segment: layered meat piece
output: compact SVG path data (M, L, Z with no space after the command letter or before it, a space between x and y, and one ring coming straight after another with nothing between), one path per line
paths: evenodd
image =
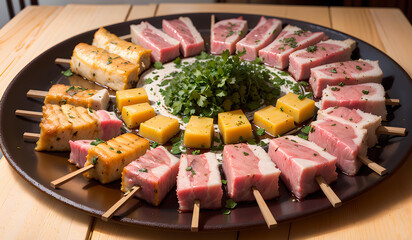
M386 120L387 110L386 112L385 97L385 90L381 84L373 83L367 83L363 84L339 86L329 86L325 89L324 89L322 94L321 109L326 109L330 107L346 107L352 109L359 109L368 113L381 116L383 120Z
M264 48L259 51L259 56L263 61L267 65L281 69L286 68L289 64L289 57L291 53L298 50L315 44L319 42L325 38L325 34L322 32L311 32L292 25L287 25L280 33L274 41L270 44Z
M200 200L200 208L205 209L217 209L222 207L221 198L222 200L223 192L221 186L221 179L218 166L218 162L214 153L209 152L201 155L191 155L181 154L179 169L177 180L177 194L180 211L189 211L193 210L194 200Z
M237 52L241 52L246 51L245 55L242 55L242 59L251 61L255 60L258 55L258 51L266 46L271 43L280 32L283 23L279 20L274 18L270 19L266 19L263 15L260 20L256 26L241 40L236 44L236 48Z
M275 138L270 141L269 148L269 155L271 159L281 171L280 177L292 193L298 198L302 199L310 193L314 192L320 189L320 188L315 179L316 176L322 176L328 184L329 184L337 180L336 165L337 158L324 150L324 149L313 143L296 136L285 136L283 137Z
M241 39L247 34L248 28L247 22L240 17L236 19L228 19L220 21L215 24L211 30L211 37L210 44L211 50L210 50L212 54L220 54L227 49L232 55L235 51L236 47L236 43Z
M330 118L319 120L311 123L311 130L309 133L309 140L317 144L331 154L337 157L337 166L345 173L349 175L355 175L362 164L357 157L359 155L366 156L367 148L366 142L367 138L367 132L365 129L357 128L355 125L339 119L331 119Z
M70 154L68 161L73 164L80 168L84 167L84 165L87 159L88 150L95 145L90 144L94 141L92 140L81 140L73 141L69 141L71 151Z
M311 73L310 77L309 82L313 90L314 97L321 97L323 91L327 86L342 85L340 86L367 83L371 82L376 83L381 83L383 74L379 66L378 61L364 60L360 59L355 61L338 62L324 65L310 69Z
M129 89L135 86L138 80L139 66L124 59L118 55L110 53L103 49L83 43L79 43L74 49L70 64L71 70L72 72L80 75L89 80L103 85L115 90Z
M382 117L378 116L372 114L366 113L358 109L351 109L344 107L331 107L324 110L318 110L318 120L329 118L338 120L343 120L349 123L353 123L358 128L362 128L367 130L367 143L368 147L372 147L377 144L378 139L377 132L376 134L377 128L381 125Z
M290 55L289 60L289 71L296 80L308 79L310 75L310 69L319 66L330 63L350 60L351 53L355 49L356 45L355 41L351 39L348 39L343 41L335 40L331 40L323 41L312 46L294 52Z
M133 186L138 186L142 188L135 194L140 198L157 207L162 201L170 190L176 185L176 181L179 165L179 159L171 154L164 147L160 146L148 151L136 160L130 163L123 169L122 176L122 191L127 192L131 190Z
M88 89L83 88L79 86L69 86L61 84L54 84L49 90L46 96L45 100L45 104L57 104L59 105L68 104L90 108L94 110L107 109L110 99L108 91L105 89L100 90Z
M180 42L180 50L184 57L194 56L200 54L204 49L204 41L200 34L195 27L192 22L190 18L186 17L179 17L179 19L167 20L163 19L162 23L163 31L168 35L172 37Z
M110 140L99 144L89 149L88 152L87 159L84 166L94 165L95 166L84 174L85 177L91 179L95 179L104 184L120 179L123 168L144 154L150 148L148 140L139 137L131 133L126 133Z
M122 121L116 118L115 114L104 110L99 110L97 111L82 107L78 107L68 104L60 106L58 105L47 104L43 106L43 117L40 126L40 137L36 144L35 151L69 151L70 149L69 140L92 140L98 138L105 140L106 141L121 134Z
M104 28L102 27L95 33L92 45L106 50L106 51L116 54L129 61L139 66L140 73L149 68L150 66L150 60L151 50L143 48L143 47L121 39L116 36L116 35L109 32Z
M278 183L280 171L272 161L264 149L258 146L241 143L242 144L230 145L225 145L223 153L223 168L227 181L228 195L235 201L252 201L255 199L253 193L252 187L256 187L265 200L272 199L279 196Z
M160 30L156 28L149 23L144 21L137 25L130 25L132 40L132 42L145 48L152 50L151 54L151 58L152 62L159 61L163 63L170 61L174 59L180 55L179 50L180 45L179 41L171 37Z

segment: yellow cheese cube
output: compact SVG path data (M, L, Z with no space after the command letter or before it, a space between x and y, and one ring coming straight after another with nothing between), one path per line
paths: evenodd
M218 123L219 129L223 137L223 140L225 144L237 143L248 139L253 137L252 128L250 123L244 114L242 110L235 110L230 112L218 113Z
M143 88L133 88L135 89L131 89L116 91L116 104L119 111L122 111L123 106L131 105L139 103L149 102L148 96L146 90Z
M171 138L179 132L180 126L178 120L173 118L167 117L162 115L158 115L140 124L139 132L141 136L159 143L159 144L163 144L167 142Z
M270 134L274 136L280 135L287 132L295 127L294 122L294 118L276 108L272 106L268 106L254 113L254 121L255 125L266 130Z
M298 95L293 93L289 93L284 96L278 99L276 105L277 109L278 108L289 115L293 117L295 122L300 123L308 119L314 114L315 108L315 102L312 100L308 98L303 98L305 99L300 100Z
M132 105L124 106L122 110L122 117L127 127L131 128L135 128L139 126L140 124L141 123L155 116L156 115L153 107L151 107L149 103L145 102L145 103L136 104Z
M195 148L210 148L212 139L214 133L213 122L213 118L201 117L195 116L191 116L191 117L185 131L184 138L183 142L185 146Z

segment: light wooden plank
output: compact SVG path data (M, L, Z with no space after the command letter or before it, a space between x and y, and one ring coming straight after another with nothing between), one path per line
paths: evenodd
M23 179L8 163L4 158L0 162L0 235L2 239L85 239L91 219L91 217L55 200L36 189Z
M92 240L109 240L120 239L124 240L131 239L137 239L141 240L152 239L157 239L180 240L185 239L208 240L212 239L216 240L220 239L225 240L237 240L237 232L193 232L174 232L136 227L122 225L105 222L101 220L97 220L95 226L94 230L91 237Z
M151 17L154 16L155 12L157 8L157 4L149 4L145 5L136 5L132 6L132 8L127 19L127 21L143 18Z
M412 186L410 178L410 173L412 170L412 155L408 160L396 174L369 192L337 209L329 212L300 222L292 223L290 235L290 239L320 239L324 240L333 239L369 239L373 240L398 239L412 239Z
M35 39L29 39L32 41L26 44L24 49L13 49L13 54L6 58L7 65L7 69L0 74L0 95L2 95L7 85L22 68L34 58L44 51L56 44L68 38L85 31L102 26L122 22L125 20L131 6L129 5L67 5L54 19L47 27L42 28L42 32L38 34ZM5 46L8 46L9 42L5 41ZM10 26L16 26L16 23Z
M289 234L290 224L281 224L274 228L275 229L270 229L270 230L266 228L249 230L244 230L239 232L239 236L238 240L253 240L257 239L262 240L287 240Z
M328 7L318 6L287 6L286 13L284 17L298 20L305 21L317 24L324 26L329 27L331 26L329 14L329 9Z
M411 40L412 42L412 27L410 23L399 9L388 9L372 8L370 11L376 26L378 32L387 54L393 58L396 61L407 71L410 76L412 76L412 63L411 59L412 47Z
M334 30L335 29L352 35L371 44L381 50L385 52L385 48L378 33L375 23L369 10L369 8L339 7L331 7L331 17Z
M63 7L53 6L47 6L43 7L35 6L29 6L24 9L14 18L5 25L0 31L0 59L2 59L2 64L0 64L0 76L11 64L19 53L27 50L35 39L39 37L39 36L57 15L59 14Z

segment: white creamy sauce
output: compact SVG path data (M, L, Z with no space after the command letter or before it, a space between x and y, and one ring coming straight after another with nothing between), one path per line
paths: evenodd
M174 115L168 109L164 102L163 95L158 91L161 89L165 89L168 85L163 86L159 86L164 79L170 79L169 74L175 71L181 71L181 69L175 67L175 63L171 62L163 64L164 69L156 69L152 67L146 71L142 74L138 83L136 87L145 89L148 95L150 101L150 105L155 109L156 114L161 114L172 118L179 119L180 127L183 131L185 129L187 124L182 121L182 118ZM276 74L287 82L289 81L293 84L285 84L281 86L281 90L280 97L290 92L292 92L291 87L297 82L293 77L288 74L286 76L285 72L265 65L266 69L267 69ZM194 56L193 58L188 58L182 59L181 66L192 63L197 60ZM253 116L255 111L260 110L258 109L254 111L244 112L249 121L253 120ZM214 124L214 128L216 132L220 132L217 124ZM149 79L154 80L150 84L145 82ZM266 105L262 105L260 109L266 107ZM268 139L265 143L269 143ZM206 60L198 60L201 61L208 61Z

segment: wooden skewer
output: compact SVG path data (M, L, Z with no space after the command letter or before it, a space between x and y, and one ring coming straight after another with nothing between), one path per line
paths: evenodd
M377 129L376 133L379 134L395 135L398 136L405 136L406 130L406 128L393 127L383 126L379 126Z
M270 210L267 205L260 193L256 187L252 187L253 193L257 203L268 227L270 229L276 226L277 224L277 222L270 211Z
M377 173L381 176L386 174L387 172L386 168L385 168L374 162L369 159L365 156L358 155L358 159L364 164L366 165L371 169Z
M210 29L212 30L215 24L215 16L213 13L211 16L211 23L210 27L211 25Z
M316 181L319 185L321 189L324 193L334 208L336 208L342 205L342 203L338 196L336 194L330 187L323 177L321 176L316 176L315 179Z
M131 38L131 34L127 34L129 35L120 36L119 38L123 40L130 39Z
M26 132L23 134L23 138L27 140L38 140L40 138L40 134L36 133L30 133Z
M75 171L68 174L55 180L50 183L51 187L56 188L72 179L78 175L82 174L82 173L86 172L91 169L94 168L94 165L89 165Z
M70 64L70 59L58 58L55 59L55 64L61 65L65 65Z
M197 200L197 198L194 202L193 214L192 216L191 231L194 232L198 232L199 226L199 220L200 204L200 200Z
M398 99L386 99L385 102L386 105L396 106L400 105L400 100Z
M26 95L27 97L34 98L45 98L48 93L47 91L33 90L29 90ZM109 95L110 99L113 101L115 101L116 97L115 95Z
M126 194L117 202L108 210L102 215L101 219L105 221L108 221L118 209L124 205L129 199L135 195L138 190L142 187L138 186L134 186L131 190L131 191Z
M16 110L15 113L18 116L32 117L41 118L43 117L43 114L40 112L31 111L21 110Z

